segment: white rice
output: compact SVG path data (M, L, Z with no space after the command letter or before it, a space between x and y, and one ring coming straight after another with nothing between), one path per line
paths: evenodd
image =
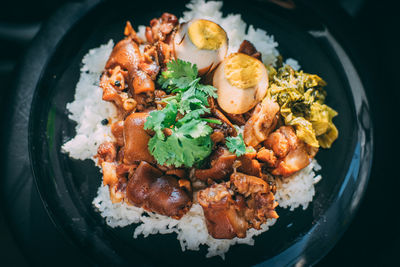
M322 175L316 175L314 171L318 171L322 168L315 159L308 165L308 166L295 174L289 177L285 178L279 178L275 179L277 188L277 191L274 198L278 201L280 207L284 208L288 208L292 211L301 205L305 211L311 201L312 201L315 194L314 184L318 183L322 179Z
M62 146L62 150L69 153L70 157L81 160L88 159L94 159L93 156L96 155L98 146L103 142L113 140L110 127L102 125L101 121L106 118L110 120L116 119L117 113L115 106L111 103L102 100L102 90L99 86L99 78L104 68L106 62L113 48L114 44L111 39L107 44L100 46L99 48L91 49L83 58L80 78L76 86L74 101L65 106L70 113L69 118L77 123L76 129L76 136Z
M94 205L106 219L107 224L112 227L121 227L129 225L133 223L141 223L134 231L134 238L142 234L145 237L151 234L163 234L176 233L179 241L181 245L182 251L189 250L199 250L201 245L206 245L208 248L207 258L218 255L224 258L224 254L229 250L229 247L237 243L243 244L254 245L253 237L258 235L265 231L267 231L269 227L275 223L276 219L271 219L262 225L262 230L248 229L246 238L222 239L214 239L208 233L203 213L203 210L199 204L193 204L189 212L183 216L180 220L176 220L169 217L153 213L147 212L140 208L128 205L125 203L119 203L113 204L109 197L109 191L107 186L100 186L98 190L98 194L93 203Z
M142 209L122 203L111 204L107 186L99 186L98 194L93 203L110 227L123 227L133 223L138 223L133 236L135 238L140 235L175 233L183 251L188 250L199 250L201 245L206 245L208 249L207 257L219 255L223 258L229 247L237 243L254 245L254 237L266 231L275 223L275 219L268 220L260 230L248 229L246 239L235 238L231 240L214 239L208 233L202 209L199 204L193 204L189 212L179 220L153 213L146 212ZM63 152L68 153L71 158L82 160L91 159L96 155L98 145L105 141L113 140L109 126L102 126L101 121L106 118L112 121L116 119L117 112L113 104L102 100L102 90L99 86L99 77L112 50L114 44L111 39L108 43L89 51L82 60L81 76L77 85L74 100L66 106L70 113L69 118L77 123L76 130L76 136L62 146ZM273 36L269 36L264 30L256 29L251 25L247 28L240 15L230 14L224 18L221 11L222 2L195 0L186 5L188 9L181 20L185 21L195 18L202 18L211 20L221 25L228 34L230 45L229 52L237 51L242 40L246 39L252 42L261 53L265 64L274 64L279 53L277 49L278 44L274 40ZM313 173L321 168L315 159L309 166L291 177L281 180L277 180L277 189L276 198L280 206L292 210L300 206L305 210L315 194L314 184L320 180L321 176ZM297 69L301 68L295 59L289 59L285 63ZM139 26L138 35L144 38L144 26Z

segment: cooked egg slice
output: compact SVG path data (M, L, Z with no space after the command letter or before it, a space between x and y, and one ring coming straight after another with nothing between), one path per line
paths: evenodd
M196 64L200 75L206 74L215 68L223 59L226 55L228 47L228 40L226 32L217 24L211 21L202 19L196 19L180 25L180 27L174 37L174 49L176 58Z
M268 84L268 73L263 63L257 59L242 53L234 53L225 58L218 67L215 72L213 78L213 86L217 88L218 97L217 100L220 107L226 112L234 114L241 114L248 111L264 98L267 92Z

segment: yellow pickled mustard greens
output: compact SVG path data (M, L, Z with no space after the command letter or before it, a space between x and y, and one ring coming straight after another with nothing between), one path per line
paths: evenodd
M241 89L245 89L253 87L257 85L262 77L262 73L263 67L261 62L255 58L241 53L236 53L228 56L224 68L224 73L226 78L231 85Z
M191 23L188 29L188 34L190 39L195 46L200 49L211 50L216 50L220 48L223 44L227 42L227 37L225 31L217 24L211 21L200 19Z
M314 147L330 148L332 144L338 137L338 131L332 120L338 113L324 103L326 95L326 91L322 88L326 86L326 82L317 75L309 74L302 71L295 71L289 65L285 65L277 70L270 66L268 66L270 82L269 89L269 95L276 100L280 107L280 111L286 125L291 125L295 127L297 136L306 143Z

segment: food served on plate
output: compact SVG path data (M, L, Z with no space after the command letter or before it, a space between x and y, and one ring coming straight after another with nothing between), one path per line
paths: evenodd
M326 84L319 76L298 71L296 60L282 61L276 48L277 44L263 31L250 26L246 34L246 25L238 15L221 16L221 2L192 1L180 22L175 15L166 13L150 21L150 26L140 26L137 33L128 21L124 31L125 37L114 46L112 42L90 51L83 59L83 66L74 101L66 106L72 114L70 118L78 122L77 135L62 148L74 158L80 159L93 158L102 169L103 181L94 204L111 227L140 223L133 235L177 232L182 249L198 250L201 243L209 246L209 256L224 254L235 243L253 244L253 237L267 230L278 218L276 206L293 209L301 205L306 208L314 194L314 184L322 178L313 171L320 168L314 158L320 147L329 148L339 134L332 120L337 112L324 104L326 93L323 88ZM207 10L218 10L210 14Z

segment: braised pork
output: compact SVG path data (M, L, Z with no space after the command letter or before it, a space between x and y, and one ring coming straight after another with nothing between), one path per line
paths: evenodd
M144 161L142 161L134 173L130 178L126 189L127 197L132 204L136 206L141 207L149 211L154 212L177 219L181 218L186 213L192 204L191 197L184 187L180 187L179 183L175 177L163 174L163 172Z

